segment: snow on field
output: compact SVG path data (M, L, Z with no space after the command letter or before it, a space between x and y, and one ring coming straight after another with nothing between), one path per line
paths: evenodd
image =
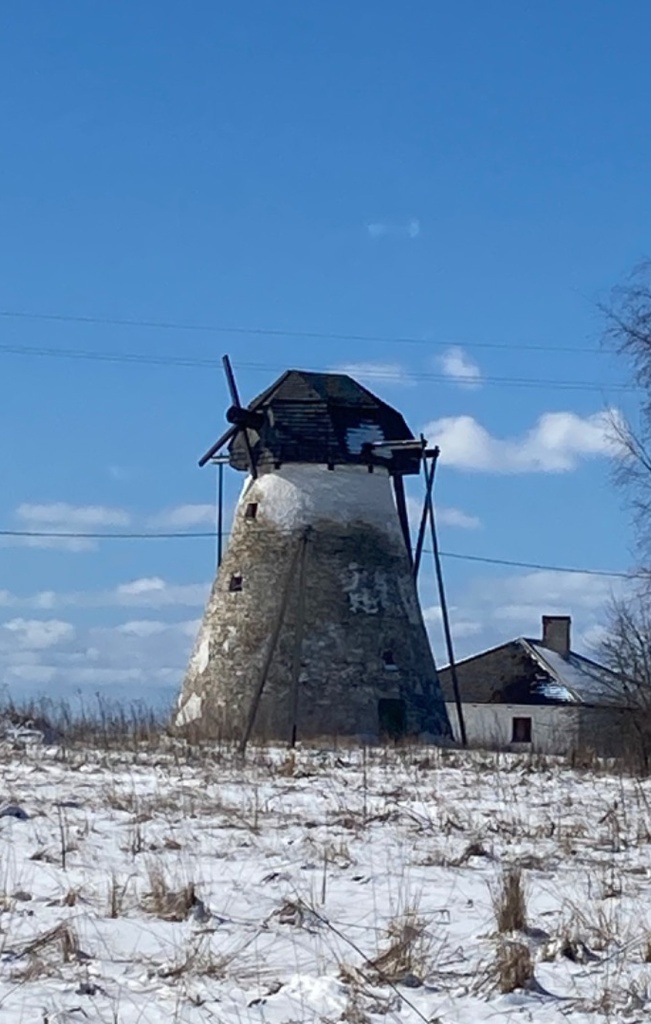
M510 756L420 749L312 751L251 750L244 763L228 751L109 752L5 747L0 752L3 774L0 813L0 1023L43 1022L283 1024L322 1021L470 1024L540 1022L648 1021L651 1008L651 782ZM518 921L518 868L522 879L527 921ZM511 877L511 899L500 894Z

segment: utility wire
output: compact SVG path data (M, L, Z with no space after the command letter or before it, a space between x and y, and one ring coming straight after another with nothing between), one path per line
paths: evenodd
M0 354L10 355L81 360L121 364L165 366L187 368L221 369L221 360L197 357L159 356L128 352L116 352L47 347L19 346L0 344ZM497 386L567 390L636 392L642 389L635 385L619 382L591 381L517 377L483 376L479 381L467 380L463 377L424 371L418 371L415 375L418 381L451 384L484 384ZM370 368L364 370L365 376L389 383L396 381L399 376L394 369ZM284 367L263 363L236 361L235 366L239 369L245 369L257 372L280 372ZM332 367L312 366L311 372L333 372ZM410 378L407 371L405 377Z
M116 318L67 314L45 313L0 309L0 317L8 319L21 319L91 325L154 329L215 334L231 334L249 336L340 341L356 341L362 343L372 343L418 345L449 348L451 343L406 336L391 336L325 332L310 330L302 331L273 328L214 325L128 318ZM576 353L600 353L596 348L549 345L539 345L519 346L517 351L530 351ZM513 345L496 342L468 342L462 347L469 348L513 350Z
M15 538L74 540L162 540L215 539L217 535L216 531L164 532L122 532L118 533L104 532L39 531L27 530L14 530L2 529L0 533L0 537ZM455 552L440 551L442 557L458 560L487 564L554 572L626 579L636 579L642 574L620 571L613 571L589 568L561 566L541 563L473 555ZM431 554L431 549L424 548L425 552Z

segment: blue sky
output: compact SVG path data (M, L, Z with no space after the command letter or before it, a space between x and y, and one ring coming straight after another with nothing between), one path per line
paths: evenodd
M443 548L463 554L607 569L629 567L633 541L604 456L604 409L614 406L634 416L637 396L621 388L627 369L600 348L597 303L649 251L651 150L648 116L650 9L642 0L530 4L513 1L318 3L83 3L34 1L5 9L0 44L0 311L222 327L214 332L1 316L0 321L0 527L111 530L210 527L215 474L195 467L197 458L222 430L226 394L220 370L198 364L230 351L244 396L256 394L286 367L355 367L355 373L442 447L438 492ZM14 693L98 691L155 699L176 689L214 565L213 541L61 543L6 540L0 549L0 672ZM537 628L541 613L565 610L574 616L577 647L586 647L594 635L613 581L446 560L446 576L460 655ZM64 358L63 349L195 361L189 366ZM440 661L442 657L433 590L426 580L423 597ZM246 328L274 328L277 334L246 333Z

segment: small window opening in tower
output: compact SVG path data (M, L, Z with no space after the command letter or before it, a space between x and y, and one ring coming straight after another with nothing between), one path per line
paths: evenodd
M396 671L398 667L395 660L394 654L392 650L386 649L388 650L383 651L382 658L385 669L391 671Z
M257 516L258 506L258 502L251 502L246 505L245 514L245 520L254 520Z
M241 573L235 573L231 575L229 583L229 592L238 592L242 591L243 587L243 578Z

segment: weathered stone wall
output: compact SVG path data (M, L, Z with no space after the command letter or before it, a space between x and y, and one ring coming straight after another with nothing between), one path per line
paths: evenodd
M494 701L516 703L525 702L524 695L529 692L531 685L540 673L539 666L517 642L509 642L458 664L457 673L461 698L463 702L477 703ZM450 668L439 669L439 677L446 702L453 700L454 696Z
M179 702L175 723L213 737L240 738L252 705L294 555L308 528L303 606L304 623L299 684L297 727L299 738L329 735L378 737L380 727L378 700L385 698L403 701L406 733L413 735L448 736L449 725L393 501L390 479L386 471L348 465L329 472L326 467L292 465L247 482L236 511L231 539L211 594ZM255 721L254 736L288 740L292 725L292 669L299 604L298 570L295 566L279 641ZM241 575L241 591L230 591L231 579ZM247 518L247 506L257 504L255 518Z

